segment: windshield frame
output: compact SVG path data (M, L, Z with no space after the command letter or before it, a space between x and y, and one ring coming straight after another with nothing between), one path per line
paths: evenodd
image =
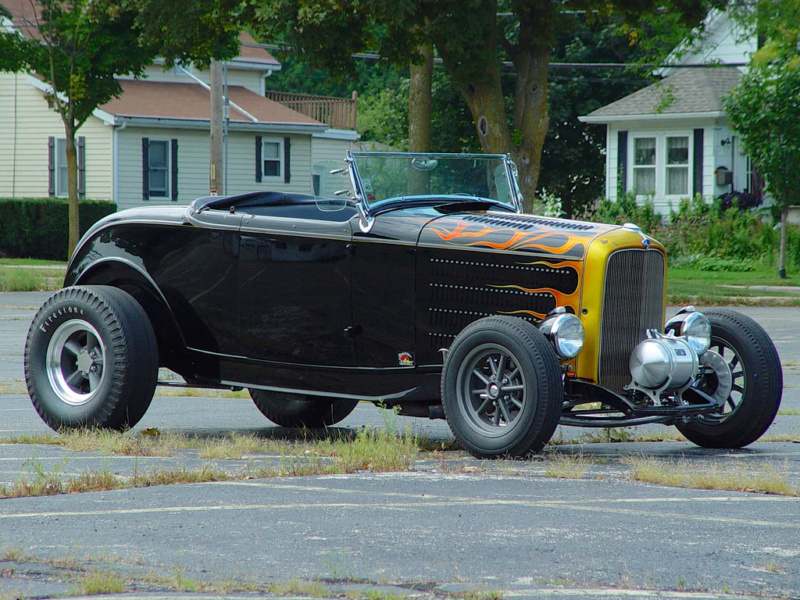
M442 203L451 202L462 202L467 203L484 202L489 206L495 205L499 208L521 213L522 198L516 177L516 166L506 154L454 153L418 153L396 152L347 152L346 158L355 200L365 220L369 223L376 214L406 205L410 207L418 205L422 199L428 198L432 200L440 199ZM503 166L508 185L510 204L500 200L477 196L455 194L403 195L384 199L370 203L362 175L359 170L358 160L364 158L379 158L421 159L430 160L478 160L485 161L498 160Z

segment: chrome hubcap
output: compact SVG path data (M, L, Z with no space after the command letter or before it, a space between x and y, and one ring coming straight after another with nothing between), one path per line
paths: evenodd
M105 378L105 350L98 331L86 321L74 319L63 323L54 333L48 345L46 355L46 371L51 387L60 400L69 405L78 406L91 401L97 394Z

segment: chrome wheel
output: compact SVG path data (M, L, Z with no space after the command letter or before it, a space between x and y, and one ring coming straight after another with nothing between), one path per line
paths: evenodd
M65 322L55 331L47 347L45 362L48 379L53 390L59 399L68 405L77 406L85 404L93 399L102 385L105 374L106 353L100 335L94 327L86 321L75 319Z
M488 436L501 435L516 424L525 404L525 377L514 356L499 345L489 344L477 347L469 354L461 365L459 372L456 392L463 412L470 426Z
M707 355L703 357L704 369L703 376L695 387L704 392L716 400L720 407L719 412L704 416L702 419L723 419L736 411L741 404L746 390L746 377L741 358L735 349L719 339L712 339L712 344Z
M762 327L749 317L728 309L711 309L704 311L713 328L709 358L703 358L703 375L695 385L719 403L716 412L703 414L687 422L676 423L677 429L689 440L700 446L710 448L739 448L756 441L769 427L778 411L782 395L782 372L779 357L774 345Z

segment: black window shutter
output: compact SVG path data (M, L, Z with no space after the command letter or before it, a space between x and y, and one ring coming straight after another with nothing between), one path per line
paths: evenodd
M618 132L618 144L617 142L618 162L617 166L618 176L617 187L618 195L624 195L627 191L627 174L628 152L628 130L623 130Z
M288 137L284 137L284 182L288 184L291 179L291 139Z
M143 200L149 200L150 195L149 184L149 138L142 138L142 196Z
M55 195L55 138L49 135L48 140L48 195L52 197Z
M85 183L85 137L80 135L77 139L77 157L78 179L78 192L79 198L86 198Z
M262 136L255 136L255 182L262 182Z
M173 138L171 141L171 201L177 201L178 197L178 140Z
M704 128L694 129L693 142L693 195L702 194L703 188L703 158L704 136Z

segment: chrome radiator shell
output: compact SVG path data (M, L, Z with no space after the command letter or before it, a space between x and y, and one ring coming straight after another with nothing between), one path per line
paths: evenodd
M625 385L630 382L629 360L634 349L645 337L648 329L663 330L665 288L665 258L662 253L653 249L624 249L611 254L606 265L606 271L601 325L598 379L599 385L620 393Z

